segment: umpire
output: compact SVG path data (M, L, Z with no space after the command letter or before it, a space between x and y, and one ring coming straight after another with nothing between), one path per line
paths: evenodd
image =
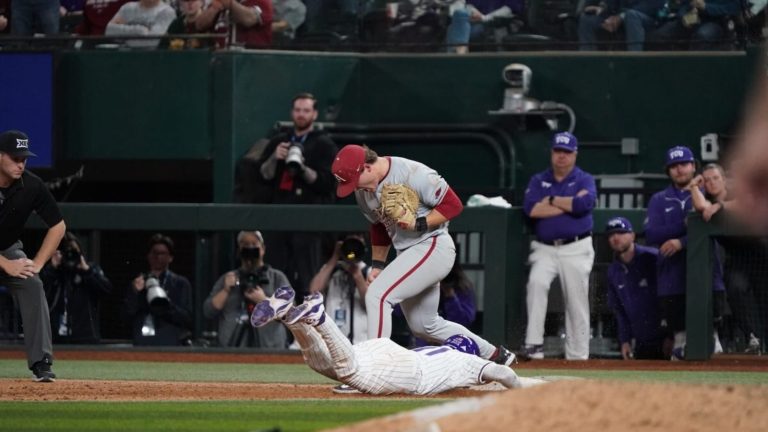
M0 270L0 284L5 285L16 299L21 311L28 365L34 376L34 380L40 382L53 382L56 375L50 370L53 361L52 340L49 312L39 272L57 248L67 229L55 200L39 177L25 170L28 157L36 155L29 150L29 137L21 131L10 130L0 134ZM33 209L49 228L35 257L31 260L26 257L20 237L27 220Z

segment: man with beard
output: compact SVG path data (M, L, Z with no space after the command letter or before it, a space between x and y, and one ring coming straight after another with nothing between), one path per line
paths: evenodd
M657 278L656 269L659 250L635 243L636 237L631 224L625 217L614 217L609 220L605 230L614 258L607 271L608 288L607 293L607 301L616 319L621 353L623 360L638 359L661 359L666 357L663 352L663 336L659 325L657 291Z
M666 172L673 183L665 189L653 195L648 205L645 227L647 244L659 247L658 280L658 291L662 326L669 335L674 337L672 359L683 359L686 338L685 327L686 299L686 262L687 230L686 217L692 209L692 198L688 186L695 176L697 166L691 150L683 146L677 146L668 150L666 156ZM713 288L716 293L724 290L719 260L716 254L714 258ZM716 300L723 297L717 294Z
M286 204L329 204L333 202L336 182L331 172L331 166L338 150L335 144L323 131L315 130L314 123L318 115L315 97L308 93L301 93L293 98L291 116L294 125L292 129L278 132L269 142L253 168L258 170L260 178L271 188L271 198L259 197L260 203ZM288 277L292 287L302 296L308 294L308 288L311 280L323 263L323 256L321 248L322 234L303 232L273 232L265 234L265 240L272 246L271 262L275 268L283 270Z

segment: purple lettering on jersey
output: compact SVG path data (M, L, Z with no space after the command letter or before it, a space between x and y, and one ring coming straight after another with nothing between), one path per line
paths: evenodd
M418 352L429 350L432 350L426 353L425 354L425 355L430 356L438 354L452 349L452 348L445 346L439 346L441 347L433 346L423 346L425 347L420 347L412 349L411 351Z

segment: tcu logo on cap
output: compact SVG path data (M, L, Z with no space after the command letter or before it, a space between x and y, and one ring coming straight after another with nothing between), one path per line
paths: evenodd
M610 228L618 228L623 227L623 222L619 219L614 219L608 222L609 229Z
M567 135L561 134L556 136L555 141L558 144L568 144L570 143L570 139Z
M17 149L21 148L28 149L28 139L22 139L18 138L16 139L17 143L16 147Z
M685 156L684 152L682 150L676 149L677 150L672 150L669 154L669 158L672 159L681 158Z

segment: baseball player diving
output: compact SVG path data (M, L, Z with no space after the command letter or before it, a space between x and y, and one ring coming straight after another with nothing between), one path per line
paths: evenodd
M429 346L408 350L387 338L372 339L352 345L335 323L325 312L322 293L315 293L306 297L304 303L298 306L293 305L294 291L287 286L278 289L270 298L259 303L251 314L251 324L258 328L274 320L282 321L292 333L299 344L305 361L310 368L327 377L342 382L363 393L382 395L397 393L421 395L430 395L461 387L495 381L508 388L523 388L545 383L541 379L520 377L510 368L479 357L477 344L469 337L457 334L447 338L443 346Z
M456 194L436 171L419 162L395 156L381 157L367 147L351 144L340 150L332 165L332 171L338 182L337 195L342 198L354 193L357 203L363 214L371 222L370 233L372 248L372 268L368 277L370 285L365 298L368 320L369 338L390 338L393 307L399 303L413 335L426 341L441 344L453 335L465 334L477 343L480 357L508 366L515 360L515 355L501 345L497 347L458 324L446 320L438 315L439 283L449 272L456 257L455 246L448 232L448 221L461 213L463 206ZM385 262L393 244L398 256L390 263Z

